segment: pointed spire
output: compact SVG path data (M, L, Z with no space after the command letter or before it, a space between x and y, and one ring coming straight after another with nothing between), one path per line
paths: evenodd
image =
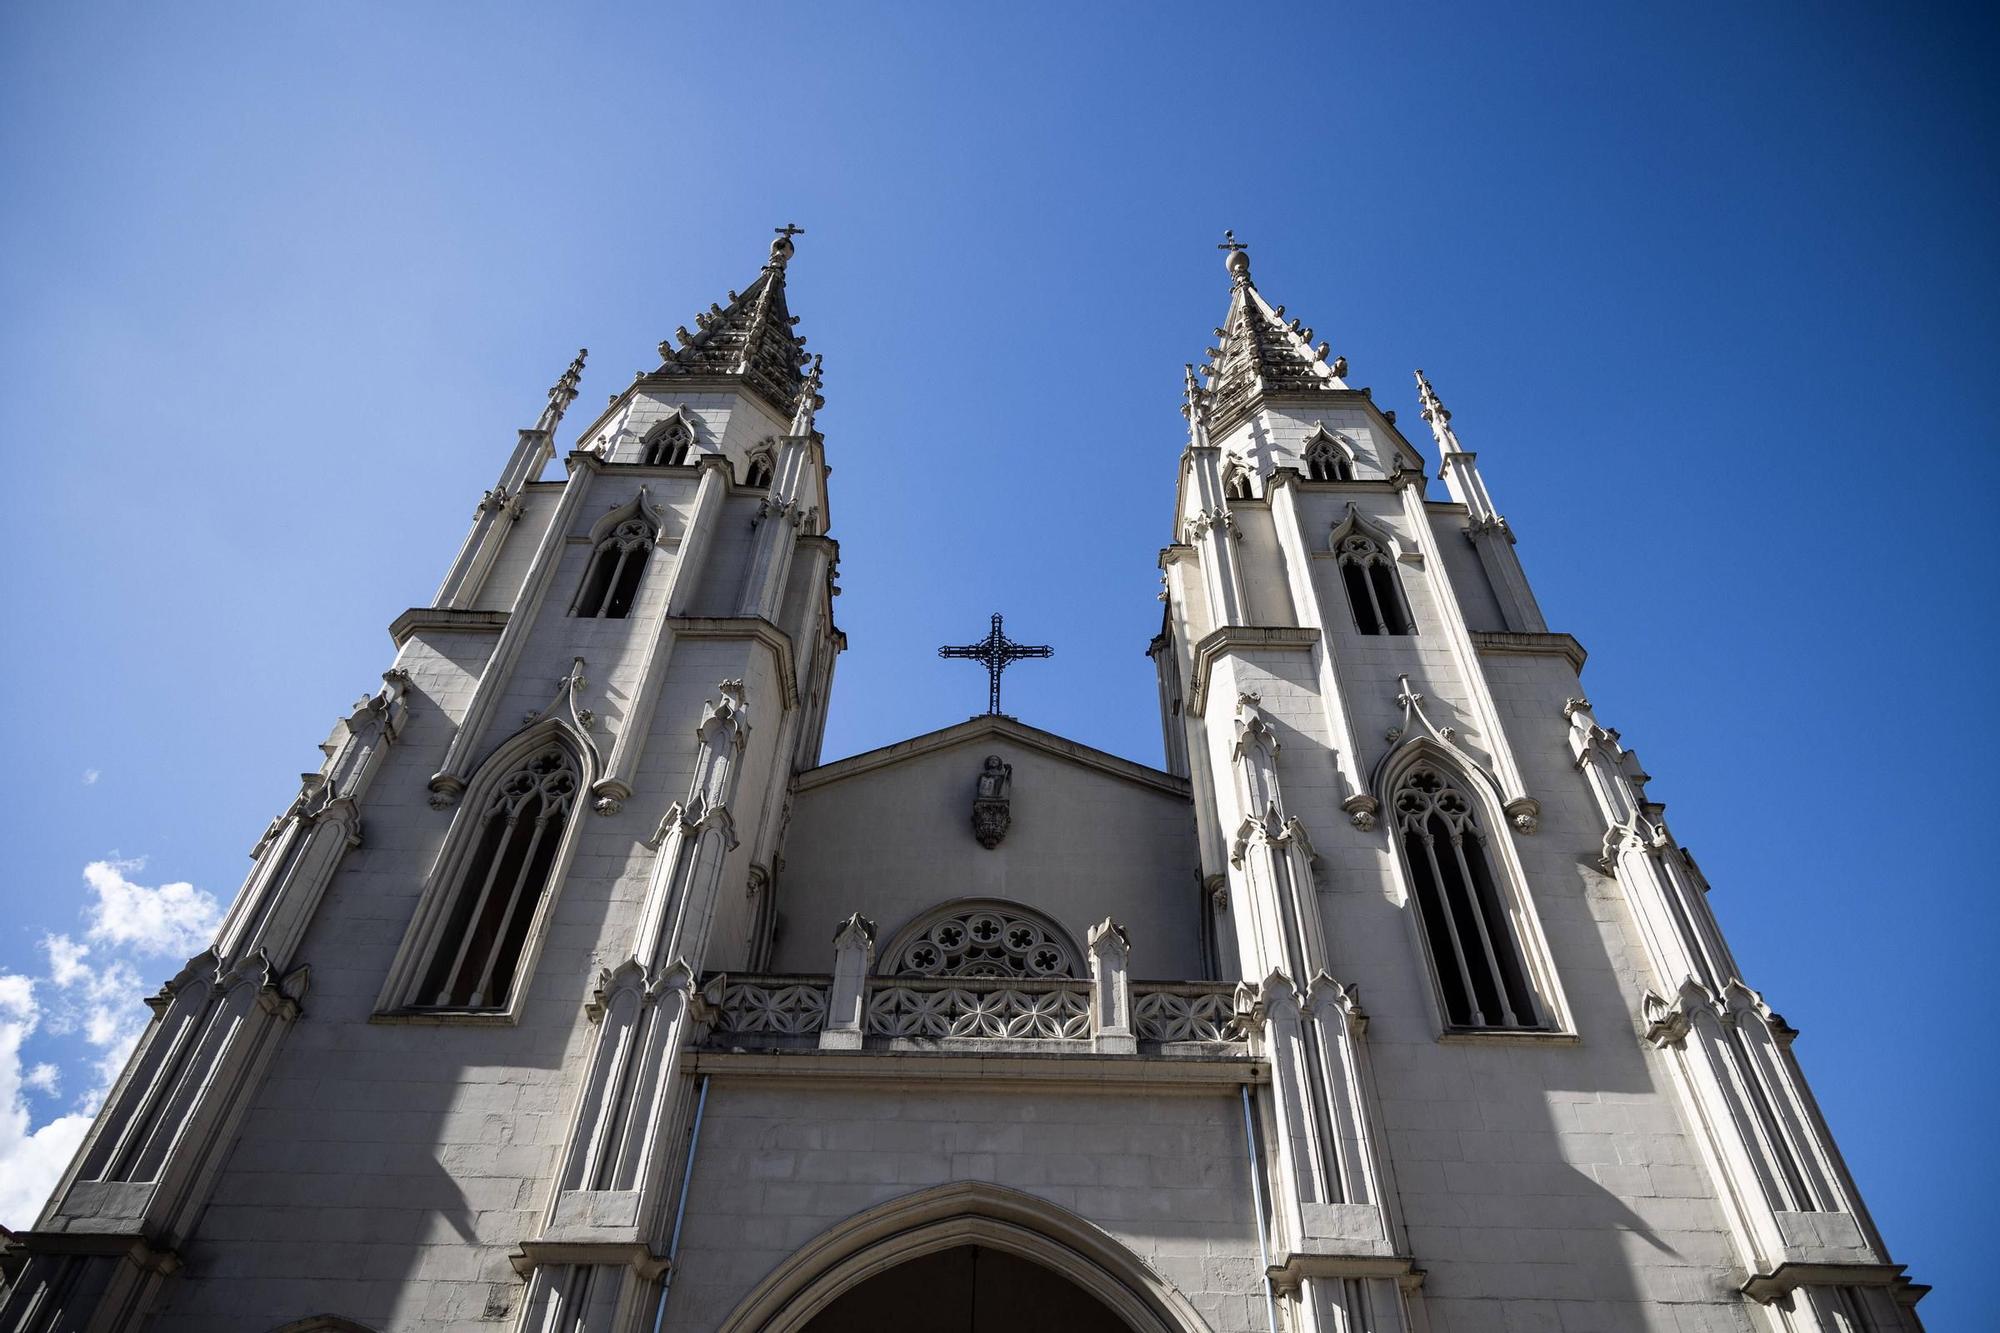
M1225 265L1232 278L1231 301L1223 325L1215 330L1219 345L1207 349L1209 361L1201 370L1209 379L1210 428L1219 432L1231 429L1252 410L1257 399L1268 393L1311 393L1348 388L1342 380L1344 358L1328 365L1329 346L1312 344L1313 332L1296 319L1285 322L1283 306L1273 307L1260 295L1252 279L1247 247L1228 230L1218 248L1226 252Z
M811 436L814 429L814 415L819 408L824 406L824 399L820 392L822 380L822 357L814 354L807 374L802 385L789 433L795 437Z
M804 340L792 331L797 322L788 309L785 297L786 264L796 250L791 238L804 230L789 224L779 229L759 276L742 293L730 292L728 307L714 305L696 317L697 331L691 334L684 325L676 329L677 348L671 341L659 344L663 365L654 373L671 376L716 376L740 378L778 409L788 411L795 405L803 382Z
M534 428L538 432L553 435L568 407L576 398L588 348L583 347L549 391L548 402Z
M1450 424L1452 414L1442 404L1433 387L1420 368L1414 372L1419 391L1422 418L1428 423L1442 455L1448 456L1463 451Z

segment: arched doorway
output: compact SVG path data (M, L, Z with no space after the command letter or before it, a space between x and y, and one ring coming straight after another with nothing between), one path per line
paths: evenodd
M962 1245L916 1257L865 1280L841 1294L812 1318L801 1333L875 1333L889 1327L901 1333L1014 1333L1018 1330L1061 1330L1065 1333L1133 1333L1128 1325L1100 1301L1058 1273L1010 1253L976 1245Z
M980 1182L956 1182L887 1201L823 1232L765 1276L721 1326L718 1333L853 1333L890 1328L911 1333L994 1333L1014 1329L1076 1330L1080 1333L1210 1333L1198 1312L1175 1288L1108 1233L1063 1208L1018 1191ZM1060 1310L1049 1316L1019 1309L1022 1301ZM837 1322L820 1323L822 1317L835 1312Z

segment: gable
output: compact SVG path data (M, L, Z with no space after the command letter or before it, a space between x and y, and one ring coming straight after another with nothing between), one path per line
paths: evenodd
M1078 941L1108 915L1130 933L1135 976L1186 979L1203 976L1197 854L1192 804L1183 781L1004 719L979 719L800 775L777 893L783 925L770 965L777 972L822 973L831 969L833 933L856 910L876 923L878 945L885 945L912 921L941 904L970 897L1015 902L1045 913ZM989 755L1012 767L1006 832L992 848L983 846L973 827L973 803Z

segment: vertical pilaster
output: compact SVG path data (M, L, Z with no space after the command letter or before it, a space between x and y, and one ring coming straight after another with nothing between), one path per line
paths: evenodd
M1833 1317L1851 1301L1834 1290L1852 1287L1863 1309L1880 1299L1885 1310L1905 1309L1890 1298L1901 1278L1891 1267L1788 1046L1794 1033L1739 977L1705 897L1661 818L1661 807L1645 797L1640 766L1614 733L1598 725L1586 700L1572 698L1565 707L1572 754L1605 821L1603 871L1617 880L1639 923L1648 961L1666 993L1645 996L1646 1039L1667 1058L1683 1105L1721 1192L1740 1260L1753 1277L1747 1289L1783 1287L1786 1275L1816 1274L1785 1295L1789 1309L1771 1306L1786 1333L1833 1333L1848 1326ZM1901 1316L1873 1327L1901 1329Z
M663 1237L671 1122L684 1090L673 1060L706 1019L706 1007L693 986L713 918L726 856L735 843L731 814L750 728L748 702L740 681L722 681L696 729L696 760L686 797L670 807L652 844L657 851L631 953L605 974L585 1014L597 1029L542 1231L523 1251L534 1269L519 1329L539 1329L551 1309L576 1309L562 1297L582 1268L628 1269L621 1291L652 1280L664 1264ZM610 1333L618 1324L571 1320L559 1326L574 1333ZM608 1320L617 1305L590 1305Z

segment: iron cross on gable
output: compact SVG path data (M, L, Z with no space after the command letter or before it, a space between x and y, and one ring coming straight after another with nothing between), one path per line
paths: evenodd
M1047 645L1022 645L1009 640L1004 634L1002 614L996 613L992 615L989 635L983 640L973 644L941 646L938 651L941 658L971 659L985 663L989 673L989 714L1000 715L1001 674L1008 665L1016 660L1051 657L1054 649Z

